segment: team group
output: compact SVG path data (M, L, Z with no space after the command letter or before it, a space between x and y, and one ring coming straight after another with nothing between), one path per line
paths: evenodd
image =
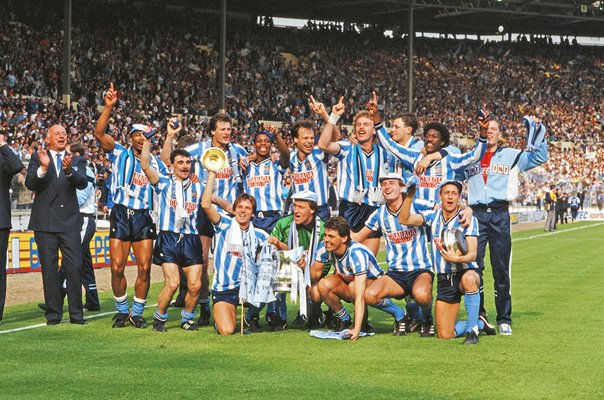
M218 334L233 334L237 329L236 312L243 269L257 258L261 248L270 244L280 251L303 247L306 255L297 262L308 278L307 305L292 323L313 329L323 326L345 332L352 341L372 328L367 320L367 304L392 315L396 337L419 329L421 335L445 338L465 336L464 344L477 344L480 331L496 334L485 313L482 274L486 247L489 243L499 334L511 335L511 249L509 204L518 194L518 174L546 162L547 156L544 126L533 118L524 117L529 136L543 133L523 151L502 146L498 120L490 113L478 113L479 136L473 149L463 154L449 143L450 133L442 123L425 124L423 142L414 136L419 125L414 114L406 113L394 117L388 133L381 118L375 92L364 110L355 115L353 138L339 141L338 121L346 108L342 98L328 113L324 105L311 97L310 106L325 122L321 133L310 119L299 121L290 129L295 148L292 152L277 129L268 128L253 135L253 155L231 140L231 118L219 112L209 120L210 139L190 144L180 140L173 151L175 139L182 128L176 119L170 119L159 159L150 154L149 127L134 124L129 135L130 146L124 147L106 132L118 95L111 84L105 97L105 105L94 134L112 164L111 194L115 203L110 216L110 250L112 283L116 312L112 327L119 328L130 324L141 329L147 326L143 313L149 288L151 262L162 266L165 280L153 318L153 330L166 331L170 301L180 285L185 292L180 328L193 331L213 320ZM286 294L278 292L276 301L266 304L266 319L271 331L287 328ZM77 274L66 271L70 318L75 321L83 320L81 298L69 293L81 289ZM336 185L339 199L339 216L330 218L328 167L330 156L338 160ZM45 284L46 316L48 323L60 318L58 307L48 307L47 286L60 281L49 275L59 273L41 258ZM138 272L130 306L124 270L130 249L134 251ZM216 171L204 168L202 156L214 146L226 154L226 166ZM66 131L57 125L48 130L47 142L50 152L65 151ZM462 252L442 244L442 231L458 229L468 245ZM291 178L292 215L281 216L283 177L287 170ZM43 151L33 157L69 177L86 173L75 164L57 167ZM249 330L260 331L259 315L264 305L248 304L244 319ZM387 273L381 269L376 259L382 236L386 246ZM208 255L211 247L214 255L213 281L210 289L208 274ZM456 321L462 296L468 321ZM468 206L460 204L465 181L468 193ZM150 214L155 192L157 226ZM433 319L432 308L433 280L437 285ZM341 301L355 304L351 317ZM195 321L196 304L201 304L199 320ZM404 309L392 300L405 298ZM271 155L273 145L279 152Z

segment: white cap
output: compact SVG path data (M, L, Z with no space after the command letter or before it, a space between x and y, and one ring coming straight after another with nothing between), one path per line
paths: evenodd
M391 172L386 175L380 176L378 180L381 184L384 180L396 180L400 181L403 185L405 184L404 179L401 175L394 172Z
M318 202L318 198L317 194L309 190L304 190L293 194L291 198L294 200L300 200L313 202L317 203Z

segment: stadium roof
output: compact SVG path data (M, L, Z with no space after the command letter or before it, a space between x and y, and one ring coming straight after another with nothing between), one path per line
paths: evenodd
M415 30L421 32L492 35L496 34L500 25L504 27L505 32L533 34L583 36L600 37L604 36L604 1L566 0L228 0L228 12L253 15L372 24L377 24L385 29L406 31L410 4L414 2L414 22ZM185 5L198 8L219 10L221 0L169 0L168 3Z

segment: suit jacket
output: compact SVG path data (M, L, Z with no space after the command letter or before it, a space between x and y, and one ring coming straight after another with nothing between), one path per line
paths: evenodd
M34 199L28 229L36 231L61 233L59 232L80 232L83 222L79 212L76 189L85 189L88 183L86 172L86 160L79 156L74 156L72 160L72 175L68 178L63 170L57 178L55 162L47 151L51 160L45 175L40 179L36 173L40 165L37 153L32 154L26 177L26 187L34 192Z
M0 228L2 229L11 228L11 207L9 191L13 176L21 171L24 167L24 166L19 157L12 151L8 145L0 146Z

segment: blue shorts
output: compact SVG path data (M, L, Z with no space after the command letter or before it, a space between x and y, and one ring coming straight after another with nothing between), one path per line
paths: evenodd
M197 230L200 235L208 237L213 238L215 234L214 226L210 221L207 216L200 203L198 208L197 217Z
M110 238L114 238L127 242L136 242L146 240L152 240L156 239L156 228L148 209L130 209L117 203L113 208L110 215Z
M374 207L364 204L359 204L347 201L348 200L341 200L339 208L339 216L342 216L348 223L352 232L359 232L365 225L365 223L371 215L379 207ZM381 231L372 231L368 238L378 238L382 236Z
M158 235L153 254L153 263L159 265L166 263L173 263L181 267L185 267L202 264L202 246L198 235L192 234L181 235L173 232L161 231Z
M281 213L277 211L263 211L259 212L253 217L252 222L255 228L259 228L263 230L270 235L280 217L281 217Z
M464 269L453 272L437 274L437 301L443 301L450 304L460 303L463 295L460 289L460 286L463 275L467 272L473 270L481 276L482 274L479 269Z
M214 305L220 302L225 302L232 305L237 306L239 303L239 288L236 288L223 291L218 291L212 290L212 300Z
M408 295L412 295L412 287L416 280L421 274L426 273L430 274L433 280L434 274L431 270L425 269L421 269L419 270L409 271L407 272L403 271L399 271L389 270L386 275L399 285L404 291L404 296Z

